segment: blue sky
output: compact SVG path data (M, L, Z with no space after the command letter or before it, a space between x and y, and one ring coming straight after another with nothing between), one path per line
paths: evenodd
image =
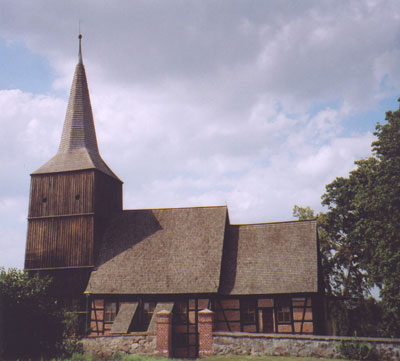
M116 3L104 0L59 2L40 0L31 1L1 2L0 7L0 146L0 266L23 268L30 174L56 153L59 142L78 49L78 20L82 18L83 52L101 154L110 167L124 182L124 208L172 207L228 204L232 223L280 221L292 219L293 205L309 206L318 211L322 210L320 199L326 185L338 176L346 176L358 159L370 156L370 147L376 122L384 122L385 111L398 107L400 76L400 11L397 1L229 1L120 1Z
M8 42L5 38L0 38L0 88L5 90L16 89L20 89L25 92L42 93L46 94L52 92L52 82L55 78L56 74L53 68L49 64L45 57L33 52L22 42Z

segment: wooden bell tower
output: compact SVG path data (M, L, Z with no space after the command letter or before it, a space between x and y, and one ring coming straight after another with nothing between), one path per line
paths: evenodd
M31 182L25 262L25 270L49 273L58 279L65 278L60 288L68 292L83 292L87 278L94 265L98 247L107 221L112 214L122 211L122 183L101 158L98 148L88 88L85 70L82 59L80 34L79 39L79 61L76 66L60 144L57 154L41 167L31 174ZM71 287L77 290L72 291Z

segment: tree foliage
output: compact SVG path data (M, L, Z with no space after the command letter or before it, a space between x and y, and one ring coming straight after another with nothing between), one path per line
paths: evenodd
M3 354L9 358L24 357L34 357L54 355L58 351L64 337L65 323L65 316L64 311L60 308L56 299L51 294L52 280L48 277L30 276L26 273L15 269L9 269L7 272L4 268L0 268L0 291L2 319L3 324L2 341Z
M305 207L297 206L299 205L294 205L293 212L293 216L296 217L300 220L308 220L317 218L314 215L314 210L309 207L310 206Z
M367 296L372 285L379 286L383 313L379 331L382 336L400 337L400 111L386 112L386 124L377 124L374 134L377 138L372 144L373 157L356 161L356 168L346 177L339 177L326 186L326 192L322 197L322 204L328 207L328 212L318 216L320 226L325 232L327 249L325 254L331 294L362 298Z

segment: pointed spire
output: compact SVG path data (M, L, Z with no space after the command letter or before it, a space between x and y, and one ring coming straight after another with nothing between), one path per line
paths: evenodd
M82 54L81 43L82 35L79 35L79 46L78 63L76 66L67 109L61 140L57 154L33 174L58 172L89 169L95 168L113 177L118 179L101 158L98 148L94 122L85 70L82 60Z
M79 34L78 39L79 37L79 47L78 62L79 64L83 64L82 60L82 56L81 45L82 34Z
M81 39L81 35L79 38L79 61L76 66L72 85L70 93L69 102L65 119L63 131L58 153L65 153L72 150L86 148L90 153L99 155L94 123L90 99L86 75L84 66L82 62Z

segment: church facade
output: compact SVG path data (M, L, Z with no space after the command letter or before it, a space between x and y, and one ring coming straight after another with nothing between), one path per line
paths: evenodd
M99 154L86 76L79 42L79 61L76 67L59 149L55 156L31 174L31 182L25 262L25 271L53 275L59 297L68 305L79 307L86 316L87 333L92 337L141 332L155 332L156 313L162 310L172 312L172 347L176 357L196 357L198 353L198 325L199 311L209 309L215 313L213 327L214 331L311 334L320 333L322 328L322 293L316 220L232 225L227 206L124 210L122 204L122 182L105 163Z

